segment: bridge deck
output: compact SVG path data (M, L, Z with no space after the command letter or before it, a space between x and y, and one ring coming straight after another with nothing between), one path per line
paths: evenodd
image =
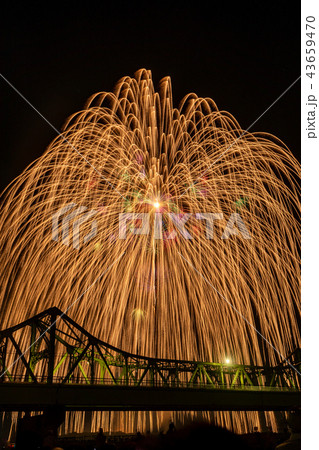
M224 388L218 389L157 387L93 385L24 383L1 383L0 388L0 409L8 411L29 410L42 410L47 407L54 406L60 406L70 410L180 410L215 410L224 411L231 410L235 411L244 410L260 411L273 410L291 410L301 406L300 391L273 389L265 389L245 390Z

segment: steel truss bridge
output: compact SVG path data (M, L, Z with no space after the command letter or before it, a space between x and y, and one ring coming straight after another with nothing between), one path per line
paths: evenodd
M44 410L51 407L63 408L67 410L250 410L258 411L275 410L282 411L300 408L300 350L295 351L283 362L275 367L152 358L128 353L112 346L95 337L57 308L53 307L17 325L0 332L0 410L11 411Z

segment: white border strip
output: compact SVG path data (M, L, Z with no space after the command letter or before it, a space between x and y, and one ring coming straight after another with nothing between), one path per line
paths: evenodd
M309 104L308 95L314 95L318 105L319 89L319 2L315 0L303 0L301 6L301 72L302 76L301 83L302 88L301 99L301 137L302 153L301 157L302 167L302 449L314 448L318 439L318 424L319 388L316 382L319 374L318 336L319 304L318 284L319 272L318 256L319 252L318 238L319 180L319 108ZM315 125L317 138L308 138L308 113L313 107L315 111ZM310 38L305 34L312 29L306 30L306 22L315 26L314 34L315 45L307 46L306 41ZM315 48L315 62L306 62L306 49ZM315 64L315 75L311 78L305 74L310 71L306 68L306 64ZM309 16L314 16L316 20L312 24L305 20Z

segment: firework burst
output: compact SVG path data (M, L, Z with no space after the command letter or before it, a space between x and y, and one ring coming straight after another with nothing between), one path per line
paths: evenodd
M113 93L102 92L91 97L83 110L68 118L61 135L54 140L43 155L26 169L3 193L0 241L1 315L2 328L15 324L51 306L65 310L105 271L98 283L75 304L68 314L98 337L124 350L159 357L219 361L229 354L236 363L259 364L278 362L278 354L264 342L240 315L244 316L284 356L300 344L298 317L300 306L299 267L299 165L285 145L272 135L261 133L245 133L230 113L219 110L213 100L190 94L183 99L179 108L173 108L170 77L161 80L158 93L154 91L150 70L137 71L134 78L126 77L119 81ZM58 240L52 240L52 216L71 203L97 213L82 224L81 237L89 234L96 220L97 234L77 249ZM127 239L119 239L119 216L125 212L149 214L150 228L148 235L136 235L131 232L136 222L129 223ZM240 213L252 239L244 239L240 234L221 239L227 223L233 211ZM175 227L175 239L165 239L174 228L170 213L192 215L184 227L193 239L184 239ZM212 239L207 239L203 222L195 218L195 213L223 213L223 220L215 221ZM164 239L155 239L155 216L161 212ZM237 312L224 301L223 296L233 305Z

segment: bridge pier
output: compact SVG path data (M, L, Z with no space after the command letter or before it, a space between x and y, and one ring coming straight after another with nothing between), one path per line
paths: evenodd
M282 433L286 431L288 427L287 421L285 415L285 413L281 411L274 411L275 419L277 427L277 431L278 433Z
M263 411L258 411L259 425L261 433L262 432L267 432L268 430L266 421L265 412Z
M92 421L93 411L85 411L84 414L84 433L91 433L91 427Z
M12 426L12 412L3 411L1 414L0 427L0 445L4 447L5 444L9 438L11 426Z
M65 420L65 409L60 407L51 407L45 409L41 415L31 416L29 411L26 411L23 418L18 419L16 439L16 449L20 450L33 450L39 447L46 446L50 447L54 445L57 437L57 431L59 427Z

